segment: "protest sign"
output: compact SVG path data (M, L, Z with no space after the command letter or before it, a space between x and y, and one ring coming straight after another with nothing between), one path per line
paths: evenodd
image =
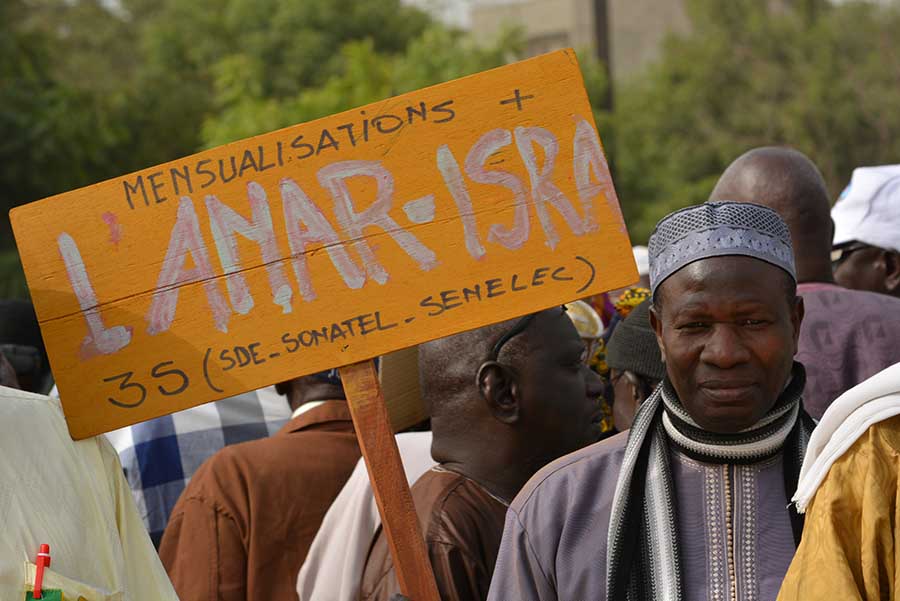
M10 212L16 239L71 433L78 439L308 373L364 360L394 350L630 283L636 279L630 247L574 53L560 51L221 147L20 207Z
M78 439L313 372L339 367L403 591L417 601L437 600L437 594L371 358L431 340L632 283L637 279L631 248L574 53L567 49L220 147L13 209L11 222L71 434Z

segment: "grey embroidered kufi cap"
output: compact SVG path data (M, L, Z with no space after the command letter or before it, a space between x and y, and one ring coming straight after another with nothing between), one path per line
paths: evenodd
M796 281L796 274L791 240L788 226L775 211L757 204L720 201L688 207L671 213L658 222L649 240L650 282L652 296L666 278L688 264L701 259L718 256L735 255L748 256L767 262L784 270Z

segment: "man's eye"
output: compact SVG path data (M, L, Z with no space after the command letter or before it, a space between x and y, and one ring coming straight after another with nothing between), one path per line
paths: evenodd
M739 323L743 326L752 327L765 325L767 323L765 320L753 319L744 319Z
M700 330L708 327L709 324L706 322L689 322L679 326L678 329L687 330Z

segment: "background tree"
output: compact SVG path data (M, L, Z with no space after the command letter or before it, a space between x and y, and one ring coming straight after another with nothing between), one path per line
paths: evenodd
M64 0L3 0L0 4L0 196L4 217L0 222L0 296L26 294L6 214L10 207L190 154L204 148L311 119L508 62L518 56L521 44L515 32L508 32L488 46L476 46L468 35L439 25L421 11L394 0ZM798 0L689 0L692 34L668 39L659 61L616 88L615 112L596 114L633 242L645 242L656 220L672 209L704 200L724 167L747 148L765 144L789 144L810 155L823 172L835 198L856 166L900 162L900 6L856 1ZM579 55L594 107L606 89L602 69L583 53Z
M297 93L280 98L274 98L265 92L263 84L265 73L257 58L246 54L233 55L218 65L214 96L217 110L205 119L202 135L205 147L213 147L235 140L325 116L344 110L501 65L514 59L521 44L517 32L507 31L491 46L483 47L476 45L466 34L433 24L409 42L401 52L379 51L372 39L368 38L344 43L330 60L330 75L317 86L301 89Z
M900 8L863 2L833 4L824 0L775 1L741 0L693 0L690 5L694 34L668 40L660 61L621 89L611 121L614 145L615 180L633 242L645 242L657 220L673 209L706 200L718 176L733 159L753 146L786 143L809 155L822 171L835 199L856 166L900 162Z
M440 26L422 11L395 0L362 1L356 0L122 0L118 4L96 0L4 0L0 5L0 200L5 217L0 222L0 296L27 295L6 212L14 206L190 154L207 147L349 108L398 93L495 66L516 58L516 36L506 35L488 49L478 48L466 35Z

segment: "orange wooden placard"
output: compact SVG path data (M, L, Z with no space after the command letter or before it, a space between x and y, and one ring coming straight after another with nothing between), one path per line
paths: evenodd
M567 49L221 147L13 209L11 221L72 436L78 439L315 371L362 361L387 352L631 283L637 279L630 246L574 53Z

